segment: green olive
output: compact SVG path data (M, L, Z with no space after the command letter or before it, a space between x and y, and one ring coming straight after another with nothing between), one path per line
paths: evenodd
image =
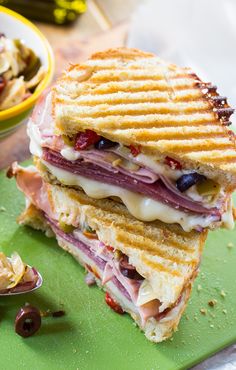
M66 233L72 233L74 231L75 227L73 225L69 225L65 223L65 222L60 219L59 221L59 225L60 229Z
M114 256L115 260L119 261L121 258L123 254L122 253L120 250L115 250L114 252Z
M206 179L206 180L201 181L198 183L196 185L198 193L203 196L215 195L219 193L220 189L220 185L216 182L215 181L210 179Z

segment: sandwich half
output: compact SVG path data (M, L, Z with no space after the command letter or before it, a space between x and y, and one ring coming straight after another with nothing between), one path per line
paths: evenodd
M234 228L231 195L236 186L236 153L235 134L227 128L230 123L229 119L233 111L229 106L225 97L219 96L215 86L201 81L190 69L178 67L167 63L152 54L133 49L119 48L95 54L87 61L81 64L71 66L57 82L50 93L40 101L29 122L28 131L31 142L30 146L32 154L40 159L42 175L56 182L81 189L89 196L98 199L110 197L124 203L131 214L142 221L153 221L157 219L169 224L178 223L186 231L223 226L229 228Z
M179 225L166 225L159 221L151 222L146 224L133 217L127 210L125 206L112 200L94 200L81 191L44 182L36 168L32 166L24 168L14 164L11 170L11 175L15 175L18 187L26 196L26 209L19 218L19 223L29 225L34 228L43 230L47 236L54 235L61 247L73 255L86 270L89 274L86 278L88 284L96 282L106 293L106 302L118 313L128 312L138 325L148 339L154 342L160 342L168 338L177 327L188 300L194 280L198 271L203 246L207 235L207 231L200 232L192 231L186 234Z

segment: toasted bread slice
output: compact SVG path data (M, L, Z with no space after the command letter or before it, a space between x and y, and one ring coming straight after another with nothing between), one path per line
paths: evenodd
M199 265L202 250L207 234L207 230L201 233L194 231L186 233L177 225L167 225L159 221L144 223L130 215L125 206L111 200L96 200L89 197L83 192L65 187L44 182L37 171L28 170L15 165L13 170L19 187L26 195L29 200L39 208L42 206L37 201L43 202L43 210L52 218L68 225L80 226L85 223L96 232L100 241L117 249L129 257L130 263L134 265L139 274L148 279L157 298L162 304L163 309L169 307L175 303L184 288L196 273Z
M149 319L143 328L139 315L135 314L135 310L129 302L127 303L124 297L120 296L119 292L111 281L107 283L105 287L103 285L102 288L109 292L110 296L121 306L124 311L129 313L135 321L142 329L149 340L155 342L160 342L170 337L174 331L176 331L180 320L186 306L192 288L192 284L195 276L194 275L185 288L184 294L179 308L175 312L168 316L163 320L158 321L153 318ZM45 232L47 236L51 236L53 232L47 222L42 211L37 208L31 203L27 205L27 207L18 220L21 225L26 225L38 230ZM59 246L74 256L79 261L81 265L86 265L82 257L78 252L78 248L75 247L56 235ZM98 286L101 286L101 280L96 277L96 282Z
M218 176L222 184L233 190L236 186L236 146L234 133L228 129L230 115L234 112L229 106L225 97L219 96L215 86L201 81L198 76L189 69L166 63L153 54L143 52L135 49L117 48L94 54L88 61L78 65L72 65L57 82L53 90L53 111L57 134L73 135L80 131L90 129L107 138L125 145L140 145L143 153L160 156L170 156L180 161L187 168L196 169L211 178Z

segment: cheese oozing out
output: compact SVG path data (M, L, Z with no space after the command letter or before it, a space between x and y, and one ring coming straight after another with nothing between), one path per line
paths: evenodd
M133 216L143 221L151 221L158 219L167 223L179 223L185 231L189 231L200 226L204 228L208 227L213 221L211 216L203 216L187 214L181 211L168 206L149 198L112 185L102 184L96 181L83 178L84 177L72 174L67 171L58 168L44 161L43 161L50 171L58 180L66 185L79 186L84 190L86 194L94 198L99 199L111 196L116 196L120 198ZM37 126L31 121L28 123L28 135L30 138L30 150L32 154L42 158L42 145L47 142L47 139L43 140ZM137 163L140 162L147 164L152 168L165 175L170 176L170 171L174 177L180 176L180 171L176 170L164 169L169 173L163 173L163 166L157 165L159 164L148 156L141 154L136 157ZM232 212L232 203L230 203L226 212L222 215L223 225L229 229L233 229L234 223ZM75 160L79 158L79 153L66 147L63 150L61 154L68 160Z
M204 228L209 226L213 221L212 216L205 216L189 214L173 208L160 202L144 196L113 185L98 182L94 180L88 179L80 175L74 174L50 164L42 159L42 162L48 169L51 174L61 183L68 186L80 186L88 196L96 199L100 199L115 196L120 198L133 216L143 221L153 221L157 219L165 223L177 223L181 225L184 230L188 232L195 228L199 227L199 226ZM229 212L229 217L225 219L226 226L231 227L230 210Z

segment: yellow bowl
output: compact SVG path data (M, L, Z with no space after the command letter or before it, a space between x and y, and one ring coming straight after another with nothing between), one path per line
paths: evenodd
M13 107L0 112L0 138L9 134L13 130L18 127L22 120L28 116L34 105L39 97L52 80L54 72L54 56L51 48L46 38L33 23L17 13L4 7L0 6L0 32L5 34L9 38L15 38L24 40L25 44L33 50L36 55L40 57L42 64L45 68L46 72L45 76L33 93L28 99Z

